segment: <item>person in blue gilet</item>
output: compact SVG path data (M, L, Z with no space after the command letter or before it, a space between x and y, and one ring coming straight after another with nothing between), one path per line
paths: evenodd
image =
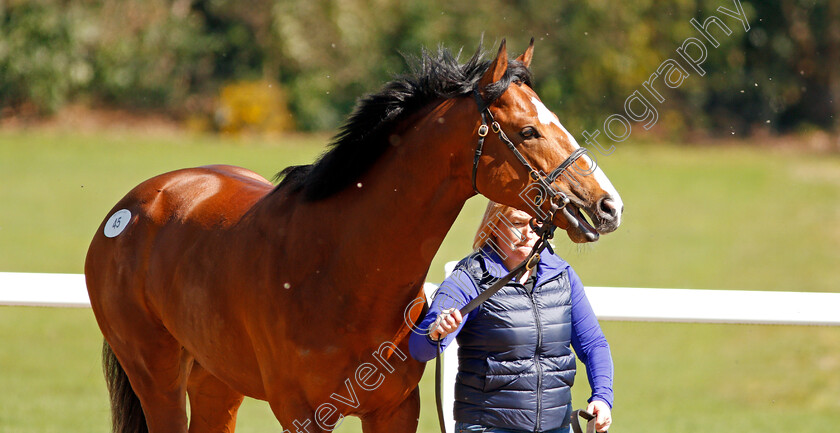
M596 415L596 429L605 432L611 424L613 365L609 346L584 292L582 282L570 265L547 248L541 253L538 265L518 281L512 281L463 318L458 310L527 257L538 238L528 224L531 216L519 210L491 202L488 206L473 245L475 252L460 261L453 272L440 286L427 314L416 329L429 331L412 333L409 343L410 354L418 361L425 362L437 357L437 340L441 339L442 349L457 337L459 366L455 388L454 418L457 432L538 432L569 433L572 410L571 392L576 370L575 353L586 367L591 389L587 410Z

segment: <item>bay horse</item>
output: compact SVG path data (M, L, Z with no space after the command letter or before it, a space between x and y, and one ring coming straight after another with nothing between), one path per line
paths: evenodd
M253 171L231 166L210 166L180 170L153 177L133 189L113 207L93 238L86 258L85 275L93 311L104 336L103 361L111 402L114 432L234 432L237 410L245 395L266 401L287 432L322 432L331 430L347 415L360 416L365 433L416 431L420 406L418 384L425 366L407 356L408 332L423 312L412 310L405 321L406 307L419 297L430 263L466 200L479 191L489 199L534 213L544 208L532 208L521 193L533 180L521 157L543 174L569 157L579 146L531 88L530 68L533 40L523 55L509 61L504 40L493 60L482 60L481 48L464 64L444 49L422 55L414 71L387 84L383 90L362 100L326 153L311 165L286 168L277 187ZM616 191L590 157L574 160L575 172L552 180L552 187L567 194L572 219L559 217L553 222L575 242L590 242L618 227L623 206ZM484 116L494 117L493 132L488 136ZM482 152L475 151L481 133Z

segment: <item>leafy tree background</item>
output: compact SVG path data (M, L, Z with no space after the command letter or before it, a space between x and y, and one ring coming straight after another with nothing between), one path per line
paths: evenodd
M260 80L280 86L297 129L326 130L336 128L362 94L376 90L386 81L407 70L404 55L417 55L423 47L434 49L441 45L470 56L483 38L485 50L493 51L503 36L514 53L523 50L532 35L537 41L534 68L536 90L572 131L600 127L607 115L623 112L623 103L668 57L679 60L675 51L687 37L700 37L689 21L716 14L733 30L729 37L713 29L722 46L707 45L706 76L692 74L679 89L663 91L656 130L668 134L702 131L713 134L745 134L758 129L785 133L818 129L839 133L838 102L840 95L840 2L833 0L742 1L751 29L746 33L739 22L715 11L719 6L735 9L732 0L607 1L503 0L409 2L394 0L0 0L0 116L48 116L69 103L159 111L177 117L213 112L221 87L239 81Z

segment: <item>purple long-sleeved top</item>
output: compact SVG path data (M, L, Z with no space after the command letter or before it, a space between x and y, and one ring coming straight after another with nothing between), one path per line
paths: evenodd
M546 250L543 257L550 255L556 260L560 261L560 270L567 268L571 291L572 346L577 356L585 366L591 390L589 401L600 400L613 407L613 364L609 346L585 293L582 282L571 266L557 256ZM429 361L437 356L437 346L423 330L428 330L442 310L450 308L460 308L479 295L478 289L464 271L456 269L441 285L426 316L418 325L409 340L409 347L412 357L421 362ZM475 314L475 310L465 316L462 325L454 332L445 337L441 343L442 349L446 348L457 335L463 325ZM501 261L495 253L490 253L489 258L500 265L500 272L504 269ZM543 266L538 266L537 271L537 284L545 278L541 273Z

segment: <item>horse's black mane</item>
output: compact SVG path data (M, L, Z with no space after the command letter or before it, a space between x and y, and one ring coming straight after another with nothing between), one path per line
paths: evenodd
M274 191L287 188L304 193L306 199L312 201L326 198L354 183L373 165L389 146L389 133L397 122L435 100L471 95L479 80L492 62L483 59L484 55L480 47L465 64L459 64L457 56L440 47L435 54L424 50L419 58L407 58L411 72L387 83L381 91L367 96L359 101L355 110L332 141L329 149L313 164L287 167L275 176L275 180L283 179ZM504 77L483 90L484 98L489 101L495 100L507 89L511 82L531 83L531 73L520 61L510 61Z

